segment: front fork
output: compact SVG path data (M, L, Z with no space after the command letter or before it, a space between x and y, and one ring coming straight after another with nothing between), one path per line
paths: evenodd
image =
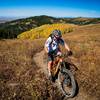
M65 64L62 59L60 59L56 67L56 69L54 73L54 75L57 75L59 71L60 69L60 72L63 68L61 67L65 67Z

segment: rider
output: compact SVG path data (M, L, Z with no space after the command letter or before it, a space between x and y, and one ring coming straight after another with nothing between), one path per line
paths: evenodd
M63 39L62 38L62 34L60 30L55 29L53 32L52 30L52 32L48 38L45 43L45 50L48 55L48 66L49 76L50 80L54 81L52 80L54 80L52 75L51 74L52 65L54 57L53 55L61 55L61 53L60 49L59 44L63 45L68 52L70 56L70 54L72 54L71 50L70 49Z

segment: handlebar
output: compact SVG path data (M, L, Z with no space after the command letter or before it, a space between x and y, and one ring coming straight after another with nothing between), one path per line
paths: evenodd
M57 55L50 53L47 55L51 55L55 57L59 56L60 57L67 57L72 55L73 54L72 51L67 51L69 52L59 55L60 54Z

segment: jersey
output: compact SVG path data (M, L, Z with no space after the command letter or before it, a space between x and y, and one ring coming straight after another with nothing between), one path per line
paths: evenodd
M46 41L45 43L45 47L47 47L49 52L55 51L55 50L59 49L59 44L64 45L64 43L65 43L63 39L61 37L58 41L55 37L51 38L53 37L49 37Z

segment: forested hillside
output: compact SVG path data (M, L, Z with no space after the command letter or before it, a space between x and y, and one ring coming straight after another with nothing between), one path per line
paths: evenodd
M43 16L38 16L26 18L15 20L10 22L2 23L0 25L0 39L15 38L21 33L26 31L30 31L29 30L45 24L49 24L60 23L67 23L79 25L95 24L100 23L100 18L84 18L80 17L76 18L56 18L48 16L42 15Z

